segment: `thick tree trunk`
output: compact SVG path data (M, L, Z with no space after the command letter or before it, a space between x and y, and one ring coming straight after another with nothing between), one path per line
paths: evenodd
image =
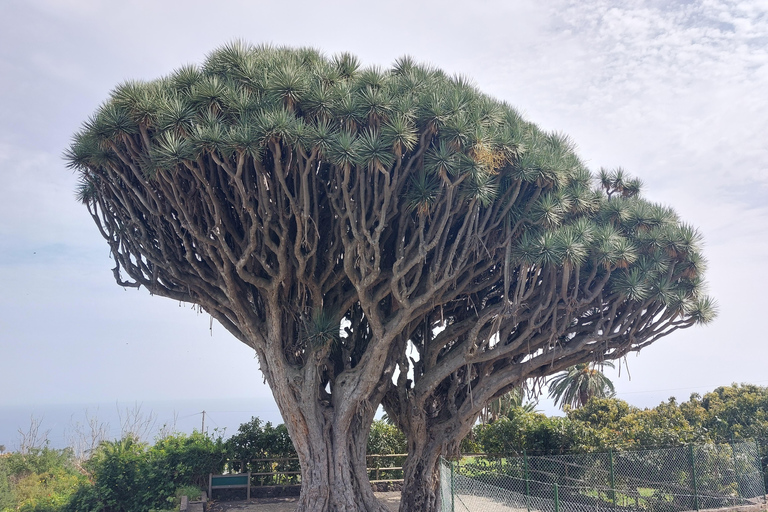
M438 512L441 507L440 484L441 456L450 459L460 456L460 443L471 429L475 417L462 419L455 415L442 421L429 417L426 411L425 402L414 398L412 403L399 409L400 415L396 414L408 440L408 456L403 466L404 479L399 512ZM396 412L393 406L403 405L399 403L393 403L390 396L390 400L384 400L385 407L389 406L388 411Z
M286 364L278 339L281 334L280 329L274 329L269 335L277 339L266 345L266 350L257 350L260 359L266 363L262 368L290 435L301 465L301 493L297 511L304 512L386 512L373 493L366 469L366 446L371 423L386 384L379 383L383 364L375 365L370 370L362 367L343 372L325 386L321 378L322 370L320 362L310 361L302 367ZM308 354L322 361L323 354L315 352Z
M432 440L428 443L421 442L409 443L409 455L403 467L404 479L402 490L400 506L400 512L437 512L440 508L440 444Z
M366 470L365 449L369 428L357 419L349 425L329 415L328 421L308 425L310 437L317 440L317 434L322 433L324 443L305 445L303 450L298 450L302 469L302 483L301 494L297 511L304 512L326 511L341 512L386 512L385 508L378 502L373 493Z

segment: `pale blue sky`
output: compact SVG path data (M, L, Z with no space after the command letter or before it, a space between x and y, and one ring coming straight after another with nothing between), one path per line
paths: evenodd
M592 168L622 166L645 181L645 196L673 206L685 220L700 228L705 237L710 292L720 302L720 317L713 325L678 332L628 360L631 380L612 372L620 397L640 406L652 406L673 394L680 399L736 381L768 385L768 349L762 324L768 304L768 144L768 3L712 0L699 2L523 1L348 2L185 1L5 0L0 17L0 297L0 406L196 399L201 404L222 396L254 401L268 396L252 352L215 324L210 332L208 317L172 301L114 285L107 247L84 209L74 199L75 178L60 158L72 135L121 80L157 78L186 63L201 63L207 52L238 37L256 43L315 46L329 54L345 50L357 54L365 64L387 66L404 54L473 79L482 90L515 106L543 128L569 133Z

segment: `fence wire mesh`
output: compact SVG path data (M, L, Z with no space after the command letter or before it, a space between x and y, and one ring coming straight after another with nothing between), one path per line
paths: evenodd
M505 457L469 457L453 462L443 461L441 471L441 500L443 512L509 512L594 512L607 511L674 512L717 508L758 503L766 495L758 448L754 442L746 441L732 444L711 444L654 450L567 455Z

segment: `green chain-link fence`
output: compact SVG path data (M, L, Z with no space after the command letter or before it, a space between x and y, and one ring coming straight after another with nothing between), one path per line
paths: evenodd
M466 457L459 461L443 461L441 473L441 499L443 512L483 511L598 512L602 510L656 512L674 512L717 508L756 503L764 498L765 490L758 449L753 441L730 444L710 444L655 450L568 455L503 457Z

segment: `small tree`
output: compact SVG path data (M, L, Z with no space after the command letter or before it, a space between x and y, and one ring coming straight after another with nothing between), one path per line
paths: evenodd
M123 286L144 286L155 294L200 305L240 340L255 350L301 461L303 489L298 510L382 511L370 488L365 467L366 437L379 402L409 439L401 510L431 511L437 507L438 456L455 454L484 405L530 378L540 378L580 362L615 358L713 315L712 303L701 292L702 263L696 231L680 223L672 210L647 203L632 194L599 191L566 136L542 132L507 105L482 94L466 81L401 58L390 70L360 69L356 59L346 54L327 60L315 50L253 47L237 43L212 52L202 67L187 66L156 82L122 84L76 137L67 157L82 179L79 195L111 248L116 282Z

